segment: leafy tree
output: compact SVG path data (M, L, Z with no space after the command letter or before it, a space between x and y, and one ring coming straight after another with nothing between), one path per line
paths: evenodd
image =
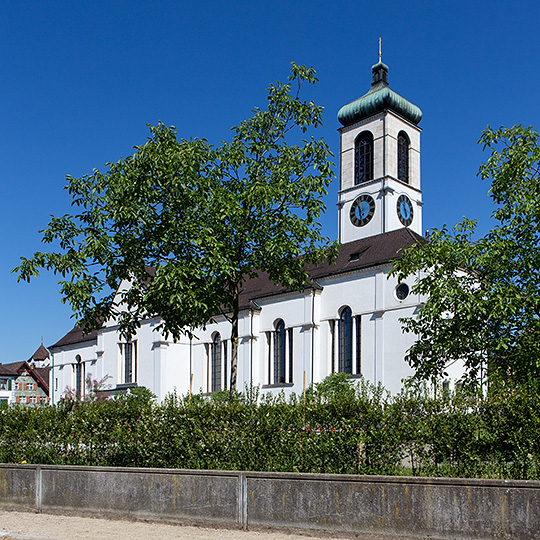
M293 64L288 81L269 86L266 110L255 109L252 116L233 129L233 139L216 147L201 139L179 140L175 128L160 124L150 128L151 136L146 144L136 147L134 155L108 165L108 172L97 171L78 179L68 176L66 188L78 213L54 218L42 232L44 242L55 246L56 251L35 254L31 259L21 258L21 265L14 270L20 280L28 281L44 268L62 276L60 283L63 300L71 305L78 320L86 327L99 327L103 320L116 319L124 336L132 336L144 318L160 317L159 330L177 339L221 314L232 322L232 353L231 387L235 389L241 288L245 281L263 271L274 282L291 289L301 289L309 282L305 264L317 262L336 249L321 233L318 219L324 208L322 199L333 176L327 143L312 137L301 138L308 130L322 125L322 107L300 99L302 84L317 82L314 69ZM123 282L130 285L119 289Z
M411 247L395 265L394 273L400 280L412 275L417 275L412 291L425 297L425 303L417 316L403 320L404 331L416 333L418 339L408 352L407 360L416 370L416 377L425 379L440 376L451 362L464 361L468 379L476 381L485 374L492 379L522 381L538 375L540 371L540 194L539 168L540 160L539 134L530 127L515 126L509 129L486 129L479 142L491 154L479 171L480 178L491 180L490 194L495 206L492 216L498 224L481 239L474 239L476 221L464 220L450 232L445 228L430 233L428 242Z

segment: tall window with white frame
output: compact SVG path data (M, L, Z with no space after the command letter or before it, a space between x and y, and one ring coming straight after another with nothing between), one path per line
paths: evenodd
M137 383L137 341L131 341L119 344L121 360L122 382L125 384Z
M355 162L355 185L367 182L373 179L373 135L368 131L364 131L358 135L355 141L355 152L354 156Z
M220 333L216 332L212 338L211 351L211 391L214 392L221 390L222 361L222 345Z
M228 387L228 341L226 340L222 340L222 344L223 366L223 388L226 390Z
M330 343L329 358L329 365L330 373L341 372L357 376L361 375L361 315L353 316L350 306L345 306L339 310L337 319L333 319L328 321Z
M274 384L284 384L286 381L285 366L286 368L286 335L285 324L283 320L278 320L275 326L274 337Z
M81 356L77 354L76 358L76 362L74 366L75 376L75 386L76 394L77 398L81 399L83 392L83 365Z
M398 135L398 179L405 183L409 183L409 153L410 141L408 136L404 131L400 131Z
M294 329L290 327L287 331L288 359L288 382L291 383L293 382L293 355L293 337Z
M361 317L357 315L354 319L355 321L355 346L356 368L355 375L362 375L361 358L361 347L362 343L361 336Z
M339 330L338 368L339 372L352 374L353 342L353 321L351 308L347 306L341 310L338 326Z
M273 385L281 385L293 382L293 328L286 328L284 321L279 318L274 324L274 330L266 332L268 367L268 384Z

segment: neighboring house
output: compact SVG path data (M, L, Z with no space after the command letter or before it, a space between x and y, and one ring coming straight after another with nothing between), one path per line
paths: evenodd
M388 67L381 62L372 67L373 80L370 92L339 110L341 146L338 209L340 252L335 264L325 264L310 270L311 286L300 292L291 292L275 285L263 276L247 282L242 291L239 327L238 390L249 384L260 385L264 392L301 393L310 383L321 381L334 372L343 372L383 385L392 392L400 391L403 379L413 373L404 358L415 337L402 332L400 318L414 315L422 300L411 294L409 283L399 283L388 275L400 251L422 240L422 195L420 181L420 109L388 88ZM183 338L175 342L154 331L159 319L146 320L130 341L123 341L113 320L105 323L102 328L86 334L75 328L50 348L52 353L52 400L56 403L67 386L83 395L85 377L89 374L98 379L109 375L113 390L121 391L136 385L148 387L161 400L170 392L213 392L227 387L230 375L231 347L231 325L219 315L206 329L195 331L196 339Z
M34 354L32 355L28 361L30 365L36 368L48 368L51 363L51 355L49 351L41 344Z
M6 364L0 364L0 403L5 404L19 404L31 406L41 405L49 403L49 368L45 367L41 368L36 368L27 362L23 361Z

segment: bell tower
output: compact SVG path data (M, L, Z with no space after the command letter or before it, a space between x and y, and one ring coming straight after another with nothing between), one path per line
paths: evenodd
M422 118L421 110L388 87L388 68L381 60L379 51L379 62L372 67L372 82L370 90L363 96L339 109L338 120L344 126L340 128L340 182L338 199L339 217L339 241L344 243L406 227L422 235L422 195L420 185L420 129L418 125Z

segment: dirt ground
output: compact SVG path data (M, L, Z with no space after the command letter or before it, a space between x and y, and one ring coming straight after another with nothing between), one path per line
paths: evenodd
M30 513L0 510L0 540L151 540L305 540L312 538L321 538L338 540L354 538L358 540L413 540L407 537L371 535L348 535L342 536L334 534L320 535L290 531L266 531L250 530L246 531L217 528L211 528L138 521L127 521L106 519L102 518Z

